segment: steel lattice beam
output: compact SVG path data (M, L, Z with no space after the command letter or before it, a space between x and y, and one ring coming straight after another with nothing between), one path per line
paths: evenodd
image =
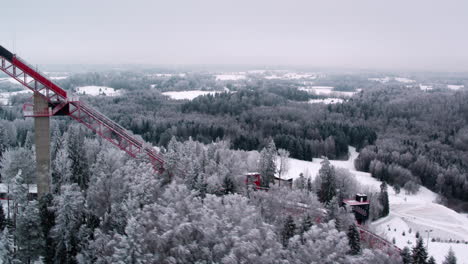
M156 171L163 172L164 161L162 157L148 144L136 138L133 134L102 114L98 111L74 98L68 97L67 92L49 79L42 73L35 69L24 61L1 46L0 47L0 70L1 70L27 88L46 99L50 106L49 111L47 109L40 113L36 113L25 111L28 116L53 116L63 112L84 125L131 156L136 157L140 152L146 155ZM23 109L26 110L31 105L25 105Z

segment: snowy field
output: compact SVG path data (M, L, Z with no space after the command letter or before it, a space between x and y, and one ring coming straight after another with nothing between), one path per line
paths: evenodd
M311 99L307 102L312 104L316 103L331 104L343 103L344 101L343 99L339 98L327 98L323 99Z
M437 197L436 194L422 186L416 195L406 195L403 190L398 194L389 186L390 215L371 224L371 228L390 241L395 238L397 246L401 248L407 245L410 247L414 246L416 240L415 235L418 230L421 235L427 244L427 234L424 230L433 230L430 234L430 238L438 238L446 240L463 240L468 241L468 218L464 215L458 213L444 206L434 203ZM464 264L468 264L468 244L462 244L433 242L429 241L429 254L435 257L438 264L442 262L450 247L452 247L458 259L458 263ZM336 160L329 161L333 166L348 169L362 185L375 189L376 191L380 190L380 186L381 182L371 177L369 173L355 171L354 162L358 155L355 148L350 147L350 155L349 159L344 161ZM312 162L294 159L290 159L290 168L287 174L284 178L298 178L300 173L315 178L321 166L322 159L314 158ZM404 230L405 236L402 235ZM410 227L412 232L409 232Z
M164 92L161 94L168 96L172 99L177 100L192 100L197 97L203 95L211 94L213 95L217 93L221 93L221 91L206 91L196 90L193 90L189 91L180 91L168 92Z
M318 77L314 74L310 74L292 73L285 73L287 74L279 75L275 74L266 76L263 78L272 80L275 79L291 80L308 79L315 79Z
M231 80L235 81L238 80L242 80L246 79L245 73L237 73L233 74L224 74L216 75L216 80L219 81L227 81Z
M170 73L155 73L153 74L148 74L145 76L151 77L158 78L162 78L179 77L184 77L187 75L184 73L178 73L174 74Z
M458 90L464 88L464 85L447 85L447 88L453 90Z
M113 88L102 86L83 86L81 87L77 87L76 89L76 93L79 94L95 96L101 95L110 96L116 96L121 95L121 91L120 90L116 90Z
M10 92L6 92L0 93L0 105L9 105L10 103L10 98L15 95L22 94L32 94L32 91L28 90L20 90L22 91Z
M369 81L373 81L383 83L387 83L393 80L402 83L404 83L408 84L417 82L416 81L405 77L390 77L386 76L388 77L378 78L368 78Z
M431 85L426 85L420 84L419 86L421 90L426 91L433 90L433 86Z
M320 95L333 96L331 95L350 97L357 93L359 91L354 92L334 91L334 87L330 86L312 86L310 87L299 88L299 90L305 91L309 93L313 93L319 95Z

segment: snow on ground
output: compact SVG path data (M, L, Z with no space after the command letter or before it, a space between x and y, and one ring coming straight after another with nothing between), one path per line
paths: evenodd
M286 74L279 75L275 74L266 76L263 78L268 79L276 79L291 80L310 79L316 79L317 77L318 76L314 74L302 73L284 73Z
M152 74L148 74L145 76L151 77L162 78L179 77L184 77L187 75L184 73L173 74L167 73L154 73Z
M359 91L354 92L336 91L335 92L334 87L330 86L309 86L311 87L307 87L299 88L299 90L305 91L309 93L313 93L319 95L324 95L331 96L329 95L341 96L345 96L350 97L354 95L354 94Z
M168 96L172 99L177 100L192 100L197 97L203 95L211 94L213 95L217 93L220 93L220 91L206 91L196 90L193 90L189 91L178 91L168 92L164 92L161 94Z
M350 156L348 160L330 160L330 162L333 166L342 168L347 169L351 172L362 185L370 187L379 190L380 188L380 182L374 178L371 177L369 173L361 172L355 170L354 165L354 161L359 154L354 147L350 147ZM306 161L290 158L289 160L290 166L289 170L284 177L285 179L290 178L298 178L300 173L304 173L305 176L310 175L314 179L317 175L321 167L321 162L324 160L320 158L314 158L313 161Z
M343 103L344 101L343 99L339 98L327 98L323 99L312 99L307 102L312 103L317 103L332 104Z
M21 94L25 94L32 93L32 91L28 90L20 90L22 91L10 92L4 92L0 93L0 105L6 105L10 104L10 98L15 95Z
M433 86L431 85L426 85L420 84L419 86L421 90L426 91L433 90Z
M415 235L418 230L427 244L427 234L424 230L433 230L430 233L430 239L437 238L444 240L452 239L453 241L460 240L468 241L468 219L467 215L458 213L444 206L435 203L437 195L425 187L421 187L418 193L414 195L406 195L403 190L398 194L389 186L390 215L371 224L371 228L390 241L395 238L397 246L401 248L405 246L413 247L415 243ZM379 190L381 182L371 177L369 173L355 171L354 162L358 155L355 148L350 147L350 156L348 160L329 160L333 166L348 169L362 185ZM429 254L435 257L438 263L442 262L450 247L452 247L460 263L468 264L468 245L464 244L436 242L429 241ZM294 159L290 159L290 168L284 178L298 178L300 173L311 176L312 178L316 177L321 166L320 162L324 159L314 158L312 162ZM405 236L402 235L405 230ZM409 232L410 227L412 232Z
M242 80L246 79L245 73L237 73L235 74L224 74L216 75L216 80L220 81L237 80Z
M408 78L402 77L396 77L394 78L396 82L397 81L403 83L414 83L417 81Z
M101 95L112 96L116 96L121 95L121 91L120 90L116 90L113 88L102 86L81 86L83 87L78 87L76 88L76 92L77 94L81 94L95 96Z
M389 77L385 77L383 78L368 78L369 81L374 81L382 83L386 83L390 81L392 79Z
M464 88L464 85L447 85L447 88L453 90L458 90Z
M66 79L69 77L67 76L54 76L52 77L48 77L52 80L61 80Z

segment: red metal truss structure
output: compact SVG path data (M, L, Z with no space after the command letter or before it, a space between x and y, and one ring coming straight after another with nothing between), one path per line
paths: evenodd
M76 98L70 97L65 90L60 87L48 78L42 73L11 52L0 46L0 69L5 73L33 92L34 94L39 95L46 99L49 105L48 109L32 111L32 105L26 104L23 109L26 116L45 116L68 115L96 133L133 157L142 154L146 155L153 166L158 172L164 171L164 160L150 145L142 141L130 132L95 109Z

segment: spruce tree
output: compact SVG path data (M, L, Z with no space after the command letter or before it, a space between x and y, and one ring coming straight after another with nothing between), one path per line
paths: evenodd
M349 226L347 234L348 238L348 242L350 247L350 254L352 255L356 255L360 253L361 251L361 246L360 235L355 224Z
M51 194L46 194L40 198L39 203L39 212L44 241L44 245L42 254L43 256L43 260L45 264L50 264L54 263L55 249L55 243L52 237L51 231L55 224L55 215L52 209L53 203L53 198Z
M381 211L380 217L384 217L388 215L390 211L389 201L388 192L388 188L386 183L384 182L380 185L381 191L379 196L379 200L382 206L382 213Z
M17 250L18 258L24 263L31 263L38 259L42 252L43 240L38 207L36 201L30 201L25 207L22 213L18 215L16 228L15 232L17 245Z
M402 250L400 254L402 258L403 264L411 264L411 254L410 250L406 245Z
M446 256L442 264L456 264L457 262L457 261L456 257L452 248L450 246L450 248L447 255Z
M436 264L436 262L433 256L431 256L428 260L427 264Z
M266 148L263 148L260 154L260 158L258 168L259 172L261 175L261 183L262 187L268 188L270 184L274 182L274 179L276 171L276 158L277 154L276 147L274 141L270 138L269 142Z
M318 191L318 195L319 201L325 204L330 202L336 195L336 191L335 172L333 166L331 166L329 160L326 158L321 162L322 166L319 171L319 175L321 182L320 190Z
M8 228L7 227L1 231L0 232L0 263L5 264L9 264L18 263L15 259L15 253L13 239L11 234L10 233Z
M285 223L284 224L283 229L281 233L282 243L284 247L287 247L290 237L291 239L295 234L296 230L296 226L293 219L291 215L289 215L286 219Z
M308 213L305 218L303 220L301 227L301 233L304 233L310 230L310 229L313 225L313 220L312 218Z
M230 175L226 175L223 180L222 186L223 188L223 193L226 194L234 193L235 191L235 185L233 180Z
M0 203L0 231L2 231L6 225L6 218L4 212L2 203Z
M88 186L89 182L89 170L88 165L86 161L84 145L84 137L83 133L80 128L73 128L69 129L67 140L67 149L68 157L71 162L70 166L71 174L71 182L79 185L81 189L86 190Z
M412 264L427 264L428 253L424 245L423 239L422 238L418 238L416 242L416 244L412 251Z

